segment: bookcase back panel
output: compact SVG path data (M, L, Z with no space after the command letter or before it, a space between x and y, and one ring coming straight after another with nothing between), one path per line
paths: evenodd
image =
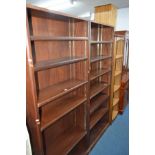
M116 76L114 81L114 85L120 85L121 81L121 74L117 76Z
M36 11L31 11L32 16L31 18L32 30L32 34L30 35L43 36L69 36L69 18L62 17L58 16L54 15L56 16L49 15L45 13L43 13Z
M92 63L91 66L91 72L99 70L101 66L100 63L101 62L94 62L96 63Z
M59 67L46 70L43 71L39 71L37 74L39 90L40 90L49 86L62 82L68 80L70 80L72 76L71 77L72 73L70 67L70 65L65 65L67 66L63 66Z
M110 93L110 87L108 87L102 91L102 93L108 95L109 97Z
M122 61L124 60L120 59L116 59L115 68L116 71L122 71Z
M84 62L80 62L72 65L72 72L71 70L72 74L72 78L74 79L81 80L87 80L88 78L88 74L86 74L87 65L85 60Z
M93 27L91 29L91 40L94 41L99 41L99 37L98 28L97 26Z
M69 42L65 41L36 41L34 44L34 52L33 50L35 57L35 62L38 62L48 60L57 59L65 57L70 57L71 55L71 51L69 47Z
M104 83L110 84L111 76L111 72L110 72L108 73L107 73L100 77L101 82L106 82Z
M120 39L116 41L116 47L117 45L116 50L116 54L121 55L123 54L124 48L124 40L122 39Z
M91 57L94 57L99 55L100 53L99 48L99 44L92 44L91 47Z
M112 59L107 59L103 61L102 62L102 66L105 68L111 69L112 61Z
M113 33L113 28L107 27L103 27L102 29L102 33L101 36L102 34L101 40L106 41L111 41L112 39L113 34L112 31Z
M73 27L73 36L78 37L88 37L88 22L79 20L75 20Z
M72 55L75 56L86 57L88 50L88 42L86 41L75 41L71 44L73 45L72 50Z
M111 56L111 51L112 47L111 49L111 44L103 44L101 50L102 48L101 53L101 55L107 56Z

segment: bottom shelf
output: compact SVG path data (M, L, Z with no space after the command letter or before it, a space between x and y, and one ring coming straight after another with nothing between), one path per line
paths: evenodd
M118 111L113 111L112 116L112 120L114 120L118 114Z
M46 155L65 155L69 153L72 149L86 134L86 132L80 128L76 127L73 128L64 133L52 143L51 142L47 148L48 148Z
M109 112L107 112L101 119L90 131L90 135L89 139L86 135L77 145L69 154L70 155L88 155L89 153L95 145L99 139L103 134L106 129L108 128L109 124Z

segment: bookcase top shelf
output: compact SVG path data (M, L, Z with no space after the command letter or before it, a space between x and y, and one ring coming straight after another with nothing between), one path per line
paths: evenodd
M50 86L39 91L38 98L38 107L42 106L53 100L66 94L87 83L87 81L73 80L66 80L68 81L61 82L52 86Z
M59 11L51 10L44 8L36 6L30 4L26 4L27 9L38 11L38 15L40 14L41 15L39 12L44 13L45 13L49 16L53 14L54 14L56 18L56 15L59 19L60 16L65 19L66 19L70 18L84 21L88 21L88 20L75 16L60 12Z
M72 57L58 58L60 59L48 60L39 62L34 65L34 69L35 71L39 71L52 68L61 66L69 64L76 63L78 62L87 60L87 59L86 57L82 57L72 56Z
M58 37L50 36L31 36L30 39L31 37L31 41L51 41L49 40L58 41L66 41L73 40L77 41L88 40L88 37L68 37L70 36L66 37L67 36L63 37L65 36Z

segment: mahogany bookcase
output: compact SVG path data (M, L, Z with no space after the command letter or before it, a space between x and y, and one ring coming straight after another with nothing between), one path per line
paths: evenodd
M111 71L112 71L113 44L114 28L110 26L88 21L80 18L41 8L30 5L27 5L27 38L26 61L26 70L27 76L26 80L27 118L27 124L29 131L31 141L32 149L34 155L51 155L84 154L88 154L99 138L109 125L110 111Z

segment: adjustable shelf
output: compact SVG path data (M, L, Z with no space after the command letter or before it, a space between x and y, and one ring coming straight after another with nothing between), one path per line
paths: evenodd
M59 155L68 154L72 149L86 134L87 133L82 130L83 129L77 128L72 128L74 129L69 129L65 132L61 134L63 135L60 135L60 137L54 141L52 142L54 143L49 144L47 152L48 152L47 155ZM62 141L63 139L63 143Z
M87 42L88 38L89 37L60 37L46 36L32 36L30 37L31 41L51 41L49 40L58 41L71 41L71 40L75 41L79 41L86 40Z
M90 114L91 114L100 107L100 105L107 101L109 98L110 97L106 94L101 93L99 94L93 98L92 99L90 105Z
M103 69L97 70L91 72L90 76L90 80L94 80L95 78L99 78L98 77L110 72L112 70L110 69L105 69L107 68Z
M78 62L87 60L87 58L83 57L79 57L73 56L75 57L60 58L61 59L52 60L42 61L35 64L34 69L35 71L39 71L47 69L61 66L69 64L76 63Z
M110 56L101 56L103 55L99 56L93 57L91 59L91 63L93 63L97 61L101 61L101 60L113 58Z
M121 74L123 72L121 71L115 71L115 76L117 76Z
M47 103L55 99L64 95L69 92L70 92L79 87L87 83L86 81L74 80L70 80L66 81L56 84L52 86L50 86L40 91L38 97L38 107L42 106Z
M72 149L86 134L84 123L85 119L84 118L84 104L81 104L81 105L66 115L50 126L44 130L43 135L43 137L45 141L46 149L46 153L47 155L56 154L68 154ZM62 140L63 138L63 142L62 144Z
M91 41L91 44L106 44L113 43L113 41Z
M65 58L59 58L61 59L52 60L42 61L35 64L34 69L36 71L40 71L46 69L57 67L60 67L61 66L70 64L75 63L82 61L88 60L86 59L88 58L76 57L69 57Z
M90 99L91 99L99 93L108 87L109 85L105 83L96 83L92 85L90 89Z
M92 129L96 124L104 115L108 110L106 109L108 108L101 108L95 111L95 112L91 114L90 121L90 129Z
M120 87L120 85L114 85L114 92L116 92Z
M119 101L119 98L114 98L113 101L113 106L117 105Z
M86 102L87 98L83 95L85 94L78 95L77 92L78 91L84 92L84 87L81 87L79 88L68 94L67 94L61 98L58 99L53 102L48 103L48 104L43 107L42 108L41 114L42 112L41 119L41 129L42 131L55 122L59 119L61 118L79 106L85 102Z
M123 55L121 54L117 55L116 54L116 59L124 58L123 57Z
M102 135L109 125L109 122L107 121L108 117L108 113L106 113L101 119L92 129L90 133L90 147L89 145L88 152L89 152L96 143L98 140Z
M112 120L113 120L117 117L118 113L118 111L113 111L112 116Z

